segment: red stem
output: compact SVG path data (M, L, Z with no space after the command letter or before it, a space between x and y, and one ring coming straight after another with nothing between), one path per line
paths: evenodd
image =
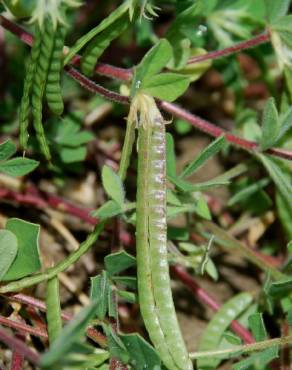
M24 357L22 353L15 351L13 351L12 356L10 370L22 370L24 365ZM25 340L25 335L24 335L21 333L17 333L15 337L24 342Z
M246 150L251 151L259 149L258 143L241 138L229 133L209 122L201 118L196 116L172 103L165 102L161 102L160 106L166 111L172 114L176 117L181 118L189 122L195 127L211 136L216 137L225 134L226 140L232 144L240 147ZM67 72L85 88L94 93L101 94L107 98L123 104L127 104L128 98L106 89L89 79L73 68L68 67ZM249 47L253 47L269 40L269 33L264 33L254 38L235 45L231 47L206 54L209 55L209 59L218 57L240 51ZM106 64L97 63L96 72L112 78L117 78L121 80L129 80L132 74L132 70L119 68ZM4 28L8 29L26 43L30 45L32 44L33 37L23 29L17 25L0 15L0 22ZM266 152L275 156L287 159L292 160L292 152L281 148L269 148ZM72 61L78 65L80 61L80 56L78 56Z
M29 334L39 337L47 339L48 337L47 333L41 329L35 328L26 324L12 320L2 316L0 316L0 324L17 330L22 333Z
M248 49L255 47L259 45L270 41L270 36L268 32L265 32L252 38L248 40L243 41L229 47L220 50L209 52L205 54L197 56L192 57L188 60L188 64L203 62L208 60L212 60L216 59L236 53L243 50Z
M17 302L34 307L44 312L46 311L46 306L44 302L33 297L28 296L24 294L18 293L20 294L10 295L5 295L5 297L14 301ZM92 327L87 328L87 336L99 344L103 347L105 346L106 342L106 337L102 334ZM73 316L70 314L63 311L62 310L61 316L63 320L68 321L72 320Z
M202 302L215 311L219 311L220 307L219 303L202 288L201 288L189 273L183 268L177 265L171 266L171 270L179 279L181 281L190 289L198 300ZM255 341L251 333L237 321L233 320L230 325L232 329L239 337L243 339L246 344L251 343L255 342Z
M241 138L230 133L199 117L172 103L164 101L160 103L161 108L171 114L178 118L185 120L192 124L196 128L208 134L213 137L218 137L222 135L225 135L226 140L235 146L241 147L241 148L251 152L259 150L259 147L257 143L252 141ZM284 149L278 148L269 148L266 152L273 155L286 159L292 160L292 152Z
M33 351L25 344L20 340L7 334L7 332L0 327L0 341L2 342L13 351L16 351L21 354L34 365L38 365L40 359L40 355Z

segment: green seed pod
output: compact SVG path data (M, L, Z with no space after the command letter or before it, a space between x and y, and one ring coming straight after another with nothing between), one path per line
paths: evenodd
M81 69L83 73L89 76L93 74L95 66L99 58L107 47L109 46L111 42L119 36L123 31L127 29L128 25L128 16L127 14L118 19L101 33L96 36L87 46L81 60Z
M28 136L28 130L30 110L30 97L37 61L39 57L41 44L41 32L36 32L35 39L32 47L30 59L29 57L26 68L26 76L24 82L23 95L21 100L19 117L20 127L20 145L23 150L26 150L27 146Z
M38 61L36 68L32 91L32 108L33 122L36 133L37 139L40 145L41 150L47 160L51 160L51 156L48 144L46 139L42 121L42 115L43 101L50 63L54 48L55 32L51 18L46 18L44 25L43 30L39 29L42 34L42 39L40 53Z
M139 301L142 316L150 337L164 364L171 370L192 370L193 367L183 340L177 319L171 291L169 269L167 254L166 192L165 122L152 97L142 94L138 94L133 98L129 115L129 122L134 121L138 116L138 169L136 234L137 246L137 268Z
M57 115L61 115L63 111L64 107L62 96L60 83L62 67L63 67L63 49L65 41L66 32L67 28L62 25L58 25L55 35L54 48L51 59L49 69L45 92L48 105L51 111Z

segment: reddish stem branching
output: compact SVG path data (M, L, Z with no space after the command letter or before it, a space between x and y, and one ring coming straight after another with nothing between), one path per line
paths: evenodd
M46 339L48 338L47 332L41 329L30 326L21 322L10 319L7 318L0 315L0 324L4 326L12 328L22 333L29 334L34 335L32 336L40 337Z
M184 119L200 130L215 138L224 134L228 142L251 152L259 149L257 143L241 138L229 133L209 122L181 108L174 104L166 102L159 102L162 109L176 117ZM28 194L21 194L1 188L0 197L5 197L27 204L32 204L40 208L46 205L68 212L91 224L95 224L98 221L88 215L88 210L79 208L64 200L49 194L44 199L39 196ZM227 48L191 58L187 63L197 63L208 60L212 60L254 47L269 41L269 35L267 32ZM216 312L221 306L205 290L201 288L187 271L179 266L173 266L172 271L193 293L197 299L198 299ZM129 102L128 98L104 88L83 75L73 67L66 67L67 73L73 78L82 86L93 93L97 93L111 100L124 104ZM37 364L39 357L22 342L14 338L10 337L0 328L0 339L10 347L20 353L33 363ZM131 79L132 74L132 70L115 67L107 64L98 63L96 66L96 73L121 80L126 81ZM28 45L32 45L33 37L27 32L16 24L0 15L0 21L3 27L12 32ZM253 343L254 339L249 331L236 321L231 322L231 329L237 334L247 343ZM46 308L44 303L31 297L21 294L10 296L11 299L45 310ZM292 160L292 152L281 148L271 148L267 152L272 155L287 159ZM72 59L71 64L79 66L80 62L80 56L78 55ZM95 331L95 335L101 336L98 340L105 340L101 334L97 332L93 328L89 328L87 332L91 330ZM66 320L70 320L71 316L63 312L62 317ZM130 242L131 238L126 239L121 241L125 244Z
M220 304L210 296L210 294L200 287L192 277L182 268L178 266L171 267L175 274L185 285L189 287L198 300L209 307L216 312L220 308ZM63 211L71 213L74 210L74 215L91 224L96 224L97 222L96 218L91 218L88 214L89 210L73 206L71 202L60 198L56 196L45 193L48 203L45 204ZM12 299L21 303L31 305L45 311L46 307L44 303L32 297L21 294L17 294L12 296L7 296ZM247 343L251 343L252 338L250 333L238 323L235 320L230 327ZM123 244L128 246L133 244L133 238L124 230L120 237ZM29 200L29 204L37 206L37 207L45 201L37 195L30 195ZM7 196L11 199L19 199L18 193L9 190L5 194L5 189L0 189L0 197ZM95 331L94 335L97 342L100 343L103 339L101 334ZM65 320L70 320L71 316L63 312L61 317ZM93 334L89 328L87 333L91 338ZM21 199L26 202L25 194Z
M176 117L184 119L198 129L213 137L217 137L224 134L227 141L234 145L251 152L259 150L259 145L255 142L240 138L193 114L172 103L165 102L161 102L160 105L162 109ZM67 73L86 89L94 93L100 94L108 99L127 105L128 98L104 88L83 75L76 69L68 67ZM247 49L261 44L270 40L267 32L250 39L242 42L230 47L206 54L200 58L214 59ZM106 64L98 63L96 66L96 72L111 78L116 78L125 81L129 80L132 75L132 70L116 67ZM0 22L2 26L13 33L29 45L32 45L33 37L21 27L0 15ZM292 160L292 152L281 148L271 148L266 151L268 153L281 158ZM80 61L80 56L76 56L73 60L72 64L79 65ZM203 61L197 56L195 62ZM194 63L194 58L190 60Z
M46 310L46 306L44 302L33 297L20 293L19 294L9 295L5 295L5 297L13 301L30 306L31 306L40 310L41 311L45 312ZM88 327L87 332L87 336L100 345L100 346L105 347L106 343L106 337L102 334L92 327ZM66 312L62 311L61 316L64 321L69 321L73 319L72 315Z

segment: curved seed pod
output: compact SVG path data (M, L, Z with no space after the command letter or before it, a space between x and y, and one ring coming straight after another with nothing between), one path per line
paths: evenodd
M65 41L66 31L67 33L67 27L63 25L58 25L55 36L53 53L51 58L46 86L46 99L49 107L52 112L58 115L62 114L64 107L61 90L60 84L61 74L63 63L63 49Z
M207 327L204 332L200 342L198 350L201 351L210 350L218 347L225 331L229 326L232 321L239 315L250 305L252 301L252 296L248 293L244 292L238 294L227 301L213 317L211 321L208 323ZM205 358L198 359L197 364L198 368L202 369L204 368L213 369L217 368L221 360L217 358L210 358L207 357Z
M137 213L136 230L137 249L136 253L137 263L138 289L140 309L147 330L149 334L150 338L164 363L169 369L177 370L167 346L164 334L161 329L153 293L153 286L151 272L151 267L149 237L149 210L147 198L149 196L148 181L148 173L150 165L151 128L146 130L141 126L138 136L138 145L139 149L138 156L138 173L137 202L136 209Z
M113 40L119 36L128 26L128 18L127 14L117 20L107 28L100 34L97 35L89 44L85 50L81 60L81 69L84 74L88 75L92 75L94 71L94 68L96 64L98 59Z
M26 75L24 83L22 99L21 99L19 116L20 132L20 145L23 150L27 149L28 133L29 118L30 110L30 95L35 71L38 58L39 58L41 42L41 32L37 29L35 36L34 42L31 51L31 55L27 63L26 70Z
M53 52L54 46L55 30L52 22L50 18L46 18L44 24L43 31L38 31L43 33L42 34L41 48L38 63L36 67L35 75L32 92L32 107L33 121L37 139L40 145L41 150L47 160L51 160L51 156L48 144L46 139L42 121L42 115L43 99L50 63Z
M192 370L193 367L184 343L178 323L171 292L169 270L167 256L167 241L166 234L167 230L166 217L166 185L165 136L164 121L157 107L153 98L145 95L141 95L133 99L133 106L137 105L140 117L138 139L138 175L137 198L137 261L139 301L143 318L150 337L166 366L172 370ZM158 336L158 330L163 335ZM153 327L156 321L158 326Z
M167 253L167 233L166 210L166 154L165 123L158 110L159 115L154 123L151 140L150 167L148 174L151 189L148 195L149 209L149 231L152 278L154 283L153 287L156 305L159 316L160 325L165 335L167 343L174 361L179 369L193 369L192 363L189 358L181 333L176 314L171 291L168 260Z

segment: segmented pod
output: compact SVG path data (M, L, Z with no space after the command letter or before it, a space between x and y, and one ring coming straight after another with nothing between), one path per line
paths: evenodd
M40 52L41 40L41 32L36 32L35 39L32 47L30 59L29 57L26 68L26 76L24 82L23 94L21 100L19 117L20 125L20 145L23 150L26 150L27 146L28 136L28 130L30 111L30 97L37 61L39 57Z
M113 23L110 27L106 28L102 33L97 35L89 44L85 50L81 60L81 69L84 74L88 75L92 75L94 71L94 68L96 64L98 59L113 40L119 36L128 26L128 16L124 15Z
M136 228L137 244L136 251L137 265L138 287L140 310L147 330L151 340L166 366L170 369L176 370L177 368L169 352L165 336L161 328L153 291L153 284L151 268L151 263L149 239L149 208L147 205L147 197L149 196L148 179L148 175L150 167L150 153L149 149L151 145L151 129L144 130L141 126L138 136L138 146L139 150L138 161L138 175L137 198L137 204L136 208L137 214Z
M152 97L139 93L132 101L132 110L129 115L130 119L138 115L139 119L138 136L138 175L137 198L137 265L139 302L142 315L151 340L159 353L165 365L171 370L191 370L193 367L183 340L177 319L171 291L168 261L167 256L167 233L166 210L166 181L165 136L165 123Z
M42 34L40 53L38 61L35 72L35 76L33 84L32 93L32 108L33 122L36 134L37 139L40 145L41 150L47 160L50 160L51 158L50 150L46 139L42 121L42 116L43 100L50 64L51 58L53 53L54 47L55 34L56 32L53 26L51 19L47 17L44 22L43 30L39 30Z
M60 83L62 67L63 67L63 50L67 28L66 26L62 25L58 25L55 35L52 57L51 57L46 86L46 99L49 107L52 112L58 115L62 114L64 107L61 89Z

